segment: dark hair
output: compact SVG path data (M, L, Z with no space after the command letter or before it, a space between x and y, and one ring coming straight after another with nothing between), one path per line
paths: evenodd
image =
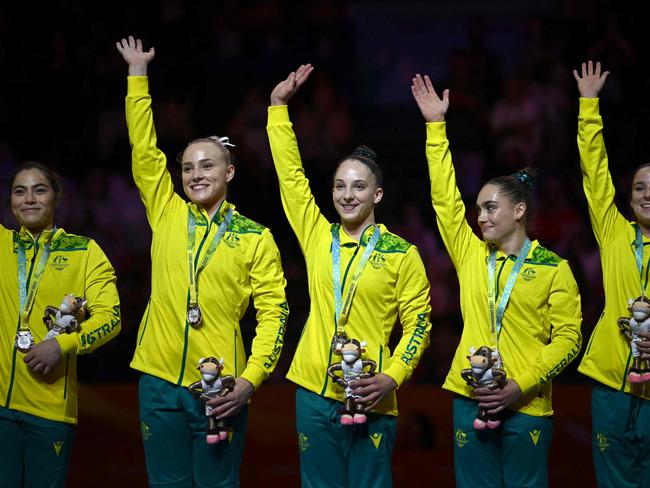
M176 159L179 164L182 164L182 157L186 149L193 144L202 142L213 143L217 147L224 157L228 165L235 165L236 160L232 152L227 145L222 142L219 137L215 136L208 137L204 137L195 139L189 142L185 148L177 155ZM231 147L236 147L232 144L230 144L226 138L227 144Z
M36 161L27 161L18 166L11 175L9 191L12 192L15 180L18 174L24 171L35 169L40 171L48 181L54 194L55 200L55 207L59 203L63 194L63 185L61 177L55 172L40 162Z
M533 168L527 167L510 175L501 176L493 178L486 183L498 186L501 190L504 196L508 198L511 203L516 204L523 202L526 206L526 210L524 216L524 223L528 225L536 209L537 204L535 196L535 190L537 179L537 171Z
M354 150L351 154L340 159L336 167L336 171L344 161L351 159L356 160L367 166L376 179L377 186L381 187L383 183L383 174L377 162L377 155L374 150L365 145L361 145L354 149Z

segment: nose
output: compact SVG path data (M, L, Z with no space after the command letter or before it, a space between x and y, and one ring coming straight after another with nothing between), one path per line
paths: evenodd
M649 185L645 187L643 194L643 199L646 200L650 200L650 185Z
M28 203L36 203L36 195L34 191L28 190L25 194L25 202Z
M482 209L480 209L478 215L478 222L479 224L487 222L487 215L486 210Z
M349 201L353 200L354 196L352 191L349 187L345 189L343 198L347 201Z

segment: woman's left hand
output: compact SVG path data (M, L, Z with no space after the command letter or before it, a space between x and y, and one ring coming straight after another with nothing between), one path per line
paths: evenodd
M635 342L636 346L638 350L641 354L641 358L646 360L650 359L650 333L638 331L637 335L642 338L642 339Z
M355 400L362 403L369 402L364 410L368 411L375 407L384 397L397 388L396 382L389 376L383 373L379 373L369 378L361 379L350 382L350 385L353 389L354 393L361 396Z
M223 396L219 396L208 401L207 404L213 408L211 415L217 419L221 419L235 415L244 407L254 392L254 386L246 379L240 377L235 380L234 389Z
M508 406L516 401L522 396L522 392L518 384L512 379L508 379L505 386L499 389L490 389L486 387L477 388L473 392L478 404L479 408L487 409L487 414L496 414L502 411Z
M32 347L28 353L24 356L24 361L31 370L35 373L46 375L51 372L62 357L62 352L58 342L56 339L49 339L39 343Z

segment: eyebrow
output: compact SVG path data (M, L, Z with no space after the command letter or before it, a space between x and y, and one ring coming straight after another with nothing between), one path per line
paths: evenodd
M35 188L42 187L49 189L50 188L47 184L43 183L37 183L33 185L32 184L31 188ZM26 189L30 186L18 184L20 185L17 185L13 186L12 190L21 189Z
M214 162L219 162L215 159L211 158L203 158L199 160L198 159L197 163L202 163L207 161ZM190 165L195 163L192 161L185 161L180 164L185 165Z
M353 181L352 180L352 184L361 183L367 183L367 181L363 179L358 179ZM342 179L338 178L336 180L335 178L335 183L338 182L344 183L346 182Z

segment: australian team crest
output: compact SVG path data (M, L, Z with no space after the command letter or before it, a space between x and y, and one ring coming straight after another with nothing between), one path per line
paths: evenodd
M224 241L229 247L234 248L239 246L240 244L240 240L239 236L235 233L234 232L230 232L225 236Z
M62 271L63 270L69 266L69 260L65 255L61 254L59 254L53 258L51 262L51 266L58 271Z
M373 268L373 269L378 270L382 269L386 264L386 259L383 255L382 253L375 252L374 251L368 261Z

